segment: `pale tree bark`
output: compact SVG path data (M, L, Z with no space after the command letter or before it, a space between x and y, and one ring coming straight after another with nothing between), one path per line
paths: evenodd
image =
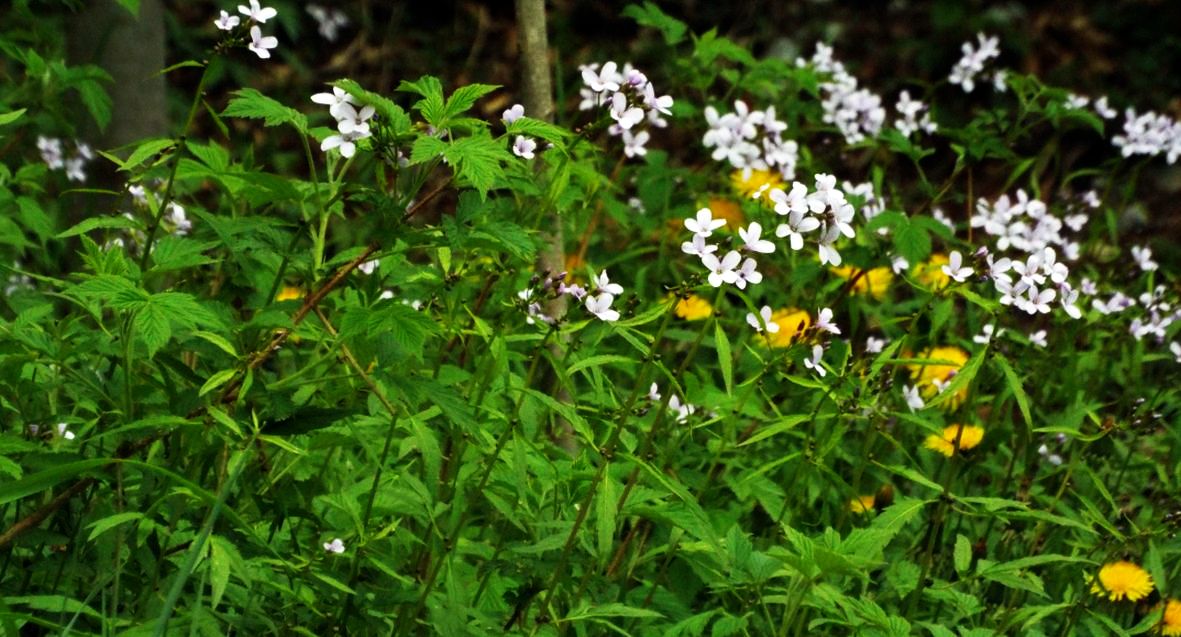
M546 15L544 0L515 0L517 21L523 96L523 104L527 116L549 122L553 121L555 109L549 60ZM549 230L543 235L544 245L538 256L536 268L539 273L559 274L565 267L564 238L560 219L555 211L547 209L545 226ZM557 445L572 455L578 451L578 443L570 424L561 419L555 436ZM543 311L551 317L563 317L567 310L567 297L563 295L546 302ZM561 360L560 350L563 345L558 341L552 345L555 360ZM569 402L570 396L563 390L559 389L556 396L559 401Z

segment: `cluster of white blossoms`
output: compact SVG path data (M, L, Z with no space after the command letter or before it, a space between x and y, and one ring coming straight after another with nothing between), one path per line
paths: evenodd
M61 139L38 136L36 144L43 160L51 170L64 170L66 177L71 181L86 181L85 164L94 158L94 154L90 146L80 141L74 140L74 151L70 156L66 157Z
M328 553L337 554L342 554L345 552L346 548L343 542L340 538L335 538L330 542L324 542L323 545L324 550Z
M805 234L815 233L821 264L841 265L841 257L834 244L842 236L852 238L856 235L851 224L856 213L842 190L836 187L836 177L826 174L816 174L815 189L811 192L803 183L795 181L787 192L780 188L770 188L768 196L776 214L783 218L775 229L776 238L787 238L791 250L801 250L805 244ZM697 256L708 271L707 281L715 288L730 283L743 290L747 284L759 284L763 275L757 270L758 264L752 255L774 253L775 243L762 238L763 227L756 221L738 231L741 246L719 257L719 246L708 242L714 231L725 225L725 219L714 219L710 208L701 208L694 216L684 220L685 227L693 234L691 240L682 243L682 252Z
M902 90L895 107L899 117L894 121L894 126L903 136L908 138L912 135L919 132L931 134L937 130L937 126L930 118L929 108L921 101L911 99L908 91Z
M564 271L544 278L535 275L529 288L521 290L517 293L518 298L526 303L526 323L531 324L538 322L553 325L557 319L544 313L537 292L552 295L551 298L567 295L582 303L587 311L602 321L613 322L620 318L619 312L611 307L615 299L625 291L622 286L611 281L607 272L603 270L593 281L589 290L581 285L566 283L568 273Z
M835 125L850 145L878 135L888 116L880 96L864 88L859 88L857 78L847 72L842 62L834 60L832 47L817 42L815 52L810 60L796 59L797 66L812 65L817 71L828 74L828 78L819 85L822 91L823 122Z
M679 424L683 424L688 421L689 417L696 413L698 407L687 402L682 402L678 396L674 394L669 398L668 406L668 410L675 414L675 421ZM662 396L659 392L659 388L657 383L653 382L650 387L647 397L650 402L657 404L661 402Z
M48 435L54 435L58 438L65 440L74 440L76 436L73 432L69 431L67 423L61 422L56 425L53 429L46 429ZM41 426L37 424L29 424L28 429L30 436L37 437L41 432Z
M749 178L751 170L776 171L785 179L794 179L799 148L794 140L784 139L782 135L788 126L785 122L778 120L773 105L765 110L750 110L745 102L738 100L734 102L734 111L721 114L712 106L707 106L703 112L710 129L703 135L702 144L708 149L712 148L712 159L719 161L728 161L733 168L743 170L744 178Z
M187 217L185 208L174 200L167 203L165 212L160 217L160 225L163 230L177 236L187 235L192 230L192 223ZM159 194L148 190L143 184L130 184L128 188L128 192L136 206L153 211L158 204L156 199ZM125 213L126 218L134 218L130 213ZM137 237L133 234L132 238L134 243Z
M965 93L970 93L974 91L976 78L985 71L986 63L991 59L999 57L999 42L997 36L986 36L982 33L977 34L978 47L974 47L971 42L964 42L961 47L963 56L955 65L949 75L948 79L952 84L961 86ZM994 84L999 84L996 90L1003 90L1003 74L999 71L993 75Z
M517 135L514 140L511 149L516 156L529 160L535 158L535 152L538 146L536 141L526 136L521 135ZM516 104L502 112L502 120L506 126L510 125L524 116L524 107L520 104Z
M251 40L246 47L260 58L266 59L271 57L270 50L277 47L278 41L276 37L270 36L263 36L260 25L277 16L277 10L273 8L260 6L259 0L249 0L249 6L238 5L239 14L245 15L250 22L249 36ZM221 9L219 17L213 22L217 28L224 31L234 31L241 23L241 19Z
M614 122L608 129L609 135L620 136L624 144L624 153L629 158L645 156L647 152L646 144L650 139L649 127L665 128L667 123L663 116L670 115L674 99L668 95L658 96L654 87L645 74L626 63L621 72L615 62L609 61L600 65L596 63L579 66L584 85L580 90L579 110L588 110L600 107L608 108L610 117Z
M349 25L349 19L344 12L334 8L326 8L316 3L309 3L306 8L307 13L317 22L318 31L320 35L330 42L335 42L339 36L339 30Z
M353 157L356 151L356 142L372 135L369 123L375 112L374 106L364 106L359 111L353 97L344 90L334 87L331 93L326 92L312 95L311 100L316 103L329 106L329 112L336 121L338 133L325 138L321 144L321 150L339 149L340 154L347 159Z
M1125 110L1125 119L1122 133L1114 136L1112 140L1113 145L1120 149L1122 156L1127 157L1135 155L1157 156L1162 154L1166 155L1168 164L1173 164L1181 153L1181 123L1167 116L1150 111L1138 115L1132 107Z

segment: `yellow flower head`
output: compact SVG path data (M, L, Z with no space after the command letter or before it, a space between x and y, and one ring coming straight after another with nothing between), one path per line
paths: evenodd
M861 495L850 500L849 505L849 510L854 513L861 514L866 514L874 510L875 504L875 495L871 494L869 495Z
M712 314L712 306L707 300L697 295L691 295L688 297L677 301L674 311L677 317L690 321L695 321L707 318Z
M1120 601L1126 599L1130 601L1137 601L1149 595L1154 588L1153 580L1149 574L1139 565L1123 560L1103 565L1098 574L1097 580L1092 583L1091 591L1095 594L1108 597L1111 601Z
M918 364L909 366L910 376L915 385L919 388L924 400L930 400L941 391L943 386L950 382L970 357L965 350L954 346L942 346L928 349L921 354L920 358L948 362L922 365ZM967 386L958 391L951 399L943 403L947 409L954 409L967 398Z
M753 194L766 186L766 190L773 188L784 188L784 183L779 173L766 170L740 169L731 173L731 182L735 190L744 198L751 198ZM766 197L765 190L762 197Z
M878 267L867 270L857 280L852 289L856 293L870 295L873 299L883 299L894 275L890 267ZM842 266L831 269L833 273L843 279L847 280L856 276L861 269L854 267Z
M1171 637L1177 637L1181 636L1181 600L1175 599L1170 599L1165 603L1164 612L1161 621L1157 628L1159 634Z
M942 266L946 265L950 262L946 254L939 253L931 255L928 261L918 265L915 269L915 278L924 285L935 290L945 288L950 282L950 278L942 270Z
M275 300L278 302L300 299L305 295L300 288L292 286L284 286L277 294Z
M737 203L725 199L715 198L710 198L708 205L712 214L712 219L722 219L726 220L726 229L735 232L740 228L745 225L745 218L740 207Z
M941 435L932 434L927 437L924 446L949 458L955 453L956 447L955 442L958 435L959 439L958 448L960 452L967 451L979 445L984 436L984 429L978 426L970 425L952 425L945 427Z
M770 320L779 326L779 330L773 334L764 334L763 338L768 346L777 348L790 347L794 337L806 330L811 324L811 319L806 311L795 308L783 308L774 312Z

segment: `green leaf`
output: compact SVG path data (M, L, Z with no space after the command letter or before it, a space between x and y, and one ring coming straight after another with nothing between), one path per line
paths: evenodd
M739 444L740 447L753 444L774 436L791 430L801 423L808 421L812 417L806 414L798 414L786 416L772 423L760 427L759 430L747 439Z
M61 482L71 479L93 469L104 467L112 461L106 459L91 459L57 466L26 476L22 479L8 482L0 483L0 506L15 500L50 489Z
M445 120L450 120L470 109L479 98L500 88L500 85L473 83L458 88L449 96L445 104L443 116Z
M100 130L105 130L111 119L113 108L112 98L98 81L88 79L80 81L74 86L79 92L82 102L98 126ZM109 81L109 75L105 79Z
M210 601L210 607L216 609L221 600L228 585L233 563L233 557L227 547L228 542L219 536L211 536L209 546L209 574L211 590Z
M223 337L214 333L201 330L196 330L191 333L192 336L197 337L214 345L228 354L236 358L239 356L233 344Z
M364 89L355 81L348 79L343 79L332 83L333 86L340 88L354 97L359 104L373 106L376 113L384 125L389 125L395 135L402 135L411 131L412 123L409 117L401 107L388 98Z
M1001 354L996 354L994 357L995 362L1001 369L1009 388L1013 394L1025 422L1029 428L1033 426L1028 395L1024 391L1022 384L1016 373L1006 359Z
M616 510L617 500L614 482L608 474L604 476L596 496L596 530L597 546L600 559L605 563L611 556L614 545L614 538L616 526Z
M171 338L171 324L168 314L159 304L147 303L137 311L133 324L134 333L143 341L148 350L148 357L152 358Z
M0 125L6 125L14 122L21 118L25 113L27 109L22 108L11 112L0 114Z
M488 191L504 178L504 171L501 162L512 160L512 155L503 147L503 143L496 141L486 131L467 137L461 138L450 144L443 154L454 169L457 177L465 181L485 198Z
M120 216L100 217L92 217L84 220L64 231L56 235L55 238L61 239L84 234L96 229L124 229L137 228L140 226L135 221L121 215Z
M970 567L972 558L972 548L971 543L968 538L961 534L957 534L954 549L954 565L956 572L962 575L966 573Z
M640 5L632 4L624 8L622 15L633 19L640 25L654 28L660 31L667 45L674 45L684 40L688 28L685 23L666 14L653 2L647 1Z
M423 98L414 104L413 108L419 111L428 124L440 128L443 120L445 107L441 82L434 76L423 76L414 82L402 81L396 89L401 92L415 93Z
M87 539L89 541L93 540L107 531L126 522L141 519L146 516L140 512L125 512L103 518L87 526L92 529Z
M560 143L572 134L565 129L550 123L526 117L522 117L507 125L506 134L510 136L521 135L538 138L553 143Z
M900 222L894 227L893 236L895 249L912 264L916 264L925 260L931 251L931 240L925 228L909 220L905 223Z
M126 171L130 171L138 166L148 159L174 146L174 140L162 138L149 139L139 143L129 157L120 164L119 170ZM107 154L108 159L112 156Z
M132 16L138 17L140 10L140 0L117 0L118 4L130 12Z
M307 134L307 124L306 117L301 113L270 98L251 88L245 88L234 92L235 97L231 100L226 109L222 112L221 116L237 117L263 120L265 126L276 126L284 124L290 124L303 134Z
M16 606L26 606L31 609L59 615L63 614L84 615L102 621L107 620L104 616L89 606L77 600L59 595L35 595L33 596L3 597L4 603Z
M928 407L935 406L952 399L960 390L967 387L976 375L989 352L987 347L968 360L947 385L933 398L926 403Z
M199 390L199 396L203 396L228 382L238 374L239 370L235 368L230 368L218 372L209 377Z
M567 622L573 622L588 619L608 617L653 618L664 617L661 613L652 610L628 606L620 603L610 603L594 606L585 606L574 611L560 621Z
M731 347L721 323L715 323L715 346L717 351L720 370L722 375L727 396L732 395L733 377Z

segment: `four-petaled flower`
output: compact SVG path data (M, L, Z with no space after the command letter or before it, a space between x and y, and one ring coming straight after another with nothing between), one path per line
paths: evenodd
M974 272L972 268L963 266L963 258L960 252L956 251L952 251L948 258L948 264L941 266L941 271L946 275L957 282L965 282L971 277Z
M769 254L774 252L775 246L772 242L765 239L760 238L762 230L761 225L757 222L753 222L746 228L739 228L739 235L743 242L743 249L758 253Z
M822 308L819 311L815 325L817 329L837 335L842 334L839 328L833 321L833 311L829 308Z
M337 554L343 554L345 551L345 547L343 541L339 538L335 538L330 542L323 543L323 547L326 552Z
M502 120L507 124L511 124L524 116L524 107L520 104L514 104L514 105L502 112Z
M713 253L704 254L701 258L702 264L709 270L708 281L712 287L719 287L724 283L735 283L738 277L736 270L741 260L741 255L736 251L729 251L721 260Z
M277 15L277 10L270 7L261 7L258 0L249 0L250 7L239 5L238 8L239 12L257 23L264 23Z
M535 155L534 151L537 149L537 142L527 137L518 135L515 139L513 144L512 151L514 154L525 159L533 159Z
M587 310L601 320L610 322L618 320L620 316L619 312L610 307L614 299L612 295L608 293L602 293L593 296L589 295L586 297L585 304Z
M746 316L747 322L758 332L763 332L765 325L765 330L769 333L773 334L779 332L781 326L776 322L772 320L772 307L764 305L759 311L758 315L749 312Z
M240 25L240 18L229 14L226 11L222 10L219 18L215 20L215 25L219 30L229 31Z
M278 41L276 37L272 36L262 36L260 27L256 25L251 27L250 31L251 41L247 48L263 59L267 59L271 57L269 49L273 49L277 47Z
M806 368L814 370L819 376L824 377L827 373L821 361L824 351L823 345L815 344L812 348L811 357L804 360L804 364Z
M711 209L707 207L697 211L695 218L689 218L684 220L685 227L696 235L703 237L708 237L712 235L713 230L723 227L726 223L725 219L713 219Z

